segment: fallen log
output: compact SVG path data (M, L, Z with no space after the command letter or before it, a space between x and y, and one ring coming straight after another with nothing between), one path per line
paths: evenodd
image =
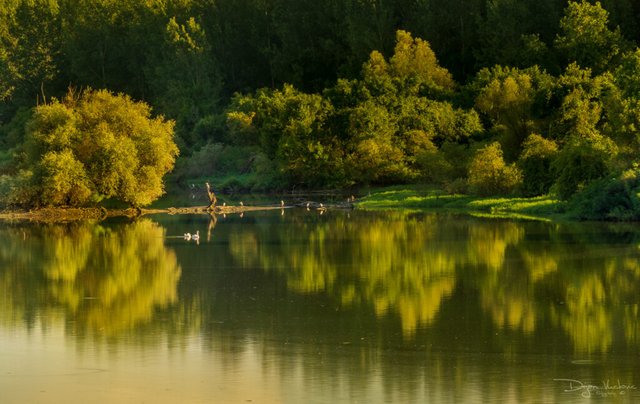
M149 215L160 214L168 214L172 215L179 214L230 214L254 211L277 210L286 208L288 207L278 206L217 206L212 209L207 206L187 207L160 209L138 209L134 208L124 209L107 209L99 207L91 208L43 208L26 211L8 211L0 212L0 220L11 221L19 221L24 220L42 222L65 222L81 220L102 220L113 217L125 217L132 218Z

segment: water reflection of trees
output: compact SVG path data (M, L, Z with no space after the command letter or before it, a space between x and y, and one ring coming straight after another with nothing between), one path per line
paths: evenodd
M232 231L225 225L216 228L218 242L201 246L197 254L185 253L179 257L182 263L204 269L216 262L223 268L259 268L271 282L284 278L288 290L303 296L313 293L360 314L371 313L379 321L399 322L405 340L410 341L429 328L448 337L448 329L481 313L497 328L524 336L547 334L550 327L563 333L575 351L590 353L608 352L623 344L638 347L640 330L638 315L640 276L638 232L632 227L528 223L402 213L372 214L329 213L314 221L296 214L284 221L245 221ZM77 224L38 226L6 226L0 230L0 321L27 322L74 318L66 324L76 333L96 332L111 335L149 323L155 311L177 302L177 289L181 271L175 253L164 244L164 228L147 219L133 223L114 225ZM236 271L222 272L203 269L204 279L192 279L183 287L184 298L166 314L172 320L156 325L173 335L201 329L203 324L218 323L214 306L228 307L228 318L255 310L242 300L231 307L224 288L238 285L212 276L237 276ZM175 248L178 253L189 246L182 243ZM178 330L172 324L181 324L184 329ZM465 327L481 327L467 323Z
M7 322L11 318L29 322L54 316L67 318L76 334L93 333L110 336L149 321L155 310L175 302L177 298L176 288L181 272L175 254L164 246L164 229L150 220L140 220L133 223L113 226L79 223L59 225L7 227L0 231L0 287L5 308L0 309Z
M364 215L353 221L348 215L337 215L318 222L300 221L291 226L257 226L232 236L230 242L231 253L242 266L273 271L284 277L290 289L303 293L324 293L345 306L370 307L378 317L394 315L400 319L405 337L412 337L417 329L433 325L444 303L451 299L460 283L476 292L479 305L497 327L530 335L550 324L562 330L571 340L576 351L591 353L609 351L614 343L638 344L638 311L640 279L639 253L627 230L603 227L594 232L593 225L561 225L466 219L428 215L391 213L383 215Z

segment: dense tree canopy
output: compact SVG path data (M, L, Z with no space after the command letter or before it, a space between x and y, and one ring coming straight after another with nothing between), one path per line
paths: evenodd
M129 141L114 141L101 124L83 132L84 111L53 99L64 99L68 87L107 89L93 94L124 93L124 104L140 106L132 100L141 100L176 122L176 141L183 154L173 179L205 177L224 188L226 180L243 189L340 186L430 181L452 190L488 192L475 180L486 177L478 156L490 156L523 183L517 186L494 187L492 192L518 192L529 195L553 191L564 199L637 166L640 149L640 54L638 50L640 6L633 0L455 0L401 0L365 2L350 0L197 0L139 1L111 0L4 0L0 6L0 173L4 175L0 187L5 190L36 179L59 183L55 194L42 193L38 203L75 203L116 196L132 204L145 204L157 197L162 175L173 166L176 151L165 148L168 161L114 163L105 173L108 157L93 155L92 147L126 155L133 147ZM89 139L79 150L64 144L81 132ZM155 190L141 188L131 177L142 179Z
M22 205L65 205L78 206L104 198L114 198L136 206L146 206L164 193L162 178L173 167L178 150L173 140L173 122L151 117L149 108L146 104L132 101L128 96L114 95L104 90L96 91L88 90L79 95L70 92L63 101L53 100L49 103L38 106L26 126L26 139L22 166L25 179L20 192L10 196L12 202Z

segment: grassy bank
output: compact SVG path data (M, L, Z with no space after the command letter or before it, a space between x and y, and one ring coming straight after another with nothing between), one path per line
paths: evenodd
M375 210L392 209L427 210L441 210L485 216L542 219L561 219L567 204L549 196L544 196L532 198L514 198L478 197L466 195L449 195L440 190L422 186L395 186L371 191L369 195L359 199L357 203L357 209Z

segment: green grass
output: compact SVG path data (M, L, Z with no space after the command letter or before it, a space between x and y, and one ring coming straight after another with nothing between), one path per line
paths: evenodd
M394 186L373 191L367 196L360 199L357 204L358 209L372 210L395 209L422 210L444 210L472 214L478 216L547 219L561 217L564 209L565 203L549 196L543 196L531 198L513 198L477 197L466 195L447 195L442 191L431 187L421 186Z

